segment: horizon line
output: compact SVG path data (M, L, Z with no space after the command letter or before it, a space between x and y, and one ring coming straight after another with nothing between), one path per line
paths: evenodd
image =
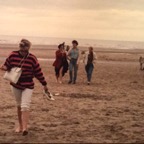
M140 40L121 40L107 39L97 39L91 38L93 39L87 38L74 38L66 37L68 38L64 37L56 37L50 36L52 37L48 36L30 36L26 35L28 36L24 35L26 36L22 35L10 35L0 34L0 36L5 36L18 37L27 37L40 38L53 38L66 39L74 39L87 40L92 40L105 41L118 41L131 42L144 42L144 41Z

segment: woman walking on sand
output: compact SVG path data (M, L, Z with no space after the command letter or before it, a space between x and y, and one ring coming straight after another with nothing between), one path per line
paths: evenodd
M56 52L56 59L53 64L53 65L55 68L55 73L57 81L57 82L61 84L62 82L62 78L68 70L68 66L67 55L64 49L64 43L63 43L58 46L58 50Z
M8 71L12 69L10 68L17 67L21 67L22 65L22 73L17 83L16 84L12 83L10 83L12 91L15 97L17 105L17 110L19 125L15 132L22 132L23 137L24 136L28 134L28 127L27 127L29 119L29 112L30 108L31 98L33 92L34 86L33 78L36 77L40 82L43 86L43 90L48 91L47 84L40 67L39 63L37 59L33 54L29 53L29 50L31 46L31 42L25 39L22 39L19 45L19 50L17 51L13 51L6 60L5 62L0 68L1 69L5 71ZM22 63L19 62L23 61L22 62Z
M89 51L86 52L84 56L85 72L86 70L87 78L87 83L89 86L91 81L92 75L92 74L94 67L95 60L97 59L96 54L97 53L93 52L93 47L89 47Z
M70 79L68 83L68 84L72 84L70 83L75 84L76 84L77 76L78 67L80 58L80 54L79 50L77 46L78 46L78 42L75 40L72 41L73 48L69 50L68 55L68 59L70 60L69 67L69 73ZM73 74L73 70L74 72L74 77Z

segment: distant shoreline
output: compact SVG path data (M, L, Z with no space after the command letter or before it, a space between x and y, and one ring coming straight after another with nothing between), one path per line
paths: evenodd
M131 49L127 48L129 49L115 48L108 48L98 47L94 47L95 52L108 53L127 53L134 54L132 53L137 54L144 54L144 49ZM34 44L33 46L32 44L32 49L39 50L55 50L57 49L57 45L46 45ZM0 49L5 49L16 50L17 47L18 49L18 44L0 44ZM79 46L79 48L81 51L85 51L88 50L88 47L84 46Z
M63 42L65 42L66 45L70 45L71 47L71 41L74 39L75 39L79 42L79 46L83 48L87 47L92 46L95 48L104 49L137 49L144 49L144 42L140 41L135 41L111 40L106 40L90 39L74 38L63 38L45 37L38 37L20 36L4 36L0 35L0 45L9 45L14 46L18 45L19 41L23 38L29 39L32 43L34 47L40 47L47 48L48 45L55 47L59 44Z

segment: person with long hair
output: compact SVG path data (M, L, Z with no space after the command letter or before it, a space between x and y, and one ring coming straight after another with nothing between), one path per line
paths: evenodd
M58 46L58 50L56 52L56 58L53 64L53 65L55 68L55 73L57 81L57 82L61 84L62 82L62 78L68 70L68 66L67 55L64 49L64 43L63 43L59 45Z
M0 69L5 71L9 71L14 67L22 67L22 73L17 83L10 83L12 91L15 97L17 105L17 112L19 125L15 132L20 133L18 132L22 132L23 137L24 136L28 134L28 127L29 115L31 99L34 87L34 83L33 79L34 77L37 78L42 85L44 90L47 91L48 91L47 83L43 74L39 63L36 57L37 56L35 56L29 52L31 46L31 42L30 41L26 39L22 39L19 45L19 50L11 52L11 53L7 58L5 62L0 68ZM21 62L22 60L22 64Z
M96 53L93 51L93 47L89 47L89 51L87 51L84 55L84 59L85 69L87 76L87 84L90 85L91 80L94 67L95 61L97 58Z

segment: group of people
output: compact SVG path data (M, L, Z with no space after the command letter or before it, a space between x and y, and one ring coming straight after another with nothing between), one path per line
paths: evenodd
M44 76L39 63L37 59L34 55L29 52L31 46L31 42L30 41L26 39L22 39L20 42L19 46L19 50L11 52L9 56L6 59L4 63L0 67L1 70L6 71L10 71L14 67L21 67L22 69L22 73L17 83L14 83L10 82L11 88L17 104L17 110L18 120L19 124L15 132L20 133L21 131L23 136L24 136L28 134L28 128L29 114L31 99L34 87L34 83L33 79L34 77L38 79L41 84L42 84L44 91L48 91L47 83ZM56 52L56 59L53 64L55 68L56 78L59 83L62 83L62 78L64 75L68 70L69 68L69 73L70 79L68 83L71 84L71 83L75 84L77 79L77 75L78 67L80 59L80 51L78 48L78 43L75 39L72 42L72 48L67 47L65 51L65 47L64 43L63 43L58 46L58 50ZM90 47L88 52L85 53L83 61L85 64L85 69L87 74L88 84L90 84L92 73L94 67L94 63L96 59L96 55L93 51L93 47Z
M77 77L77 73L81 56L81 53L79 49L78 48L78 42L75 40L73 40L72 42L72 46L71 50L69 46L67 46L65 50L65 43L58 45L58 50L56 52L56 59L53 64L54 68L55 66L55 71L57 82L62 83L62 78L69 69L69 76L70 78L68 83L71 84L76 84ZM85 69L87 76L87 81L88 85L90 85L92 74L94 67L95 60L97 59L96 54L93 50L93 47L89 47L89 49L88 51L84 53L83 60L83 61L85 65Z

